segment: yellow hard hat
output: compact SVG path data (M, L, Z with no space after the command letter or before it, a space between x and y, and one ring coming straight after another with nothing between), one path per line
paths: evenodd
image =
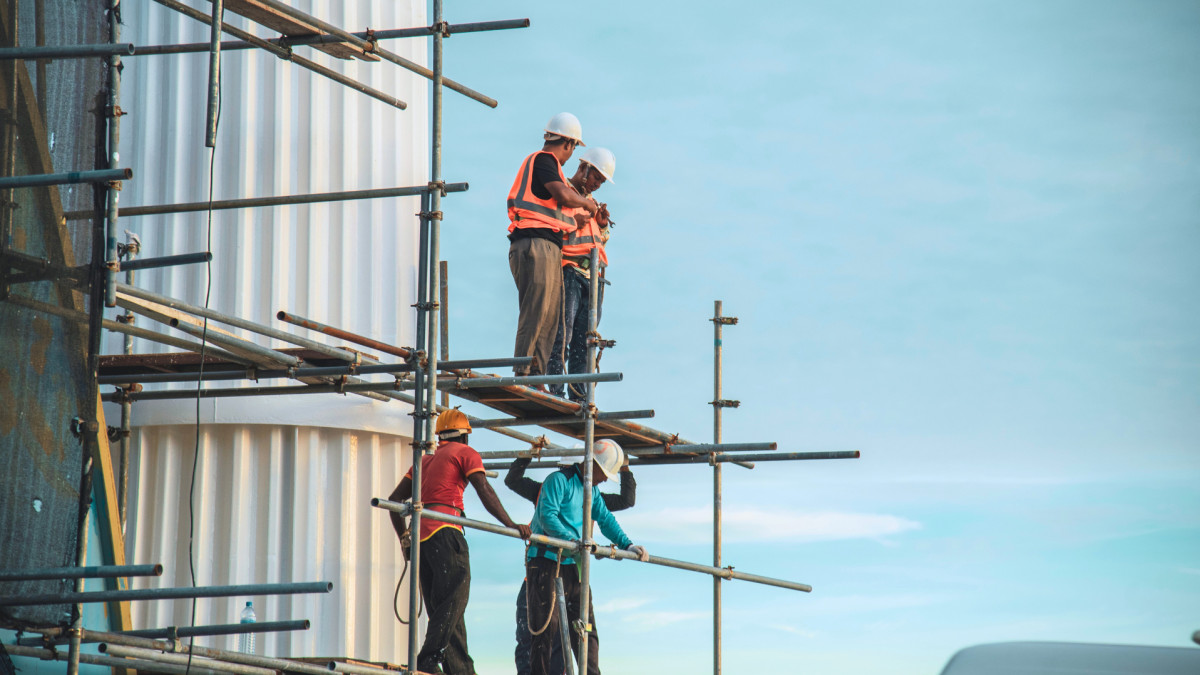
M467 416L458 409L450 409L440 414L436 422L435 433L440 435L444 432L457 430L463 433L468 433L472 430Z

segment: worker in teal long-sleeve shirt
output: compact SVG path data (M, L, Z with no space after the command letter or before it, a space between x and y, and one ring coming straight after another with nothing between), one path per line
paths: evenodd
M526 551L526 572L530 631L534 634L531 658L533 675L552 675L550 667L551 644L559 638L559 622L553 619L555 607L555 577L561 577L567 602L568 622L573 623L579 619L580 573L576 566L575 551L565 551L540 545L532 545ZM531 527L533 533L569 540L582 540L583 514L583 464L579 463L553 473L543 483ZM644 547L634 545L604 503L597 485L607 479L616 477L624 459L624 454L618 443L605 439L596 443L592 471L592 520L599 525L601 532L617 547L636 553L643 562L649 559ZM593 610L590 605L587 623L593 627L589 633L587 675L599 675L598 656L598 633L596 629ZM579 644L577 639L572 641L572 648L578 654Z

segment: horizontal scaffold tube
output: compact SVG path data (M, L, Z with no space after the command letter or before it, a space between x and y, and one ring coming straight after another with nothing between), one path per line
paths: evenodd
M130 659L126 659L84 652L78 654L79 662L87 664L114 668L135 669L141 671L167 673L171 675L219 675L218 671L211 670L194 665L188 673L187 668L169 664ZM68 661L68 653L42 648L12 645L5 645L4 648L11 656L15 656L45 660Z
M217 671L232 673L239 675L276 675L274 670L261 667L203 658L196 660L195 655L177 654L169 654L159 651L113 644L101 643L99 648L101 652L114 656L136 658L157 663L165 663L180 666L196 665Z
M77 45L35 46L0 48L0 60L36 60L78 58L119 55L129 56L135 53L134 45L127 43L103 43L99 44Z
M132 169L111 169L80 171L50 174L42 174L0 177L0 189L6 189L50 186L67 184L88 183L104 183L114 181L120 181L132 178ZM94 212L88 211L86 217L91 217Z
M220 200L211 202L211 210L222 210L344 201L412 196L419 195L430 190L428 186L403 187L307 194ZM179 213L209 211L210 201L148 206L123 207L119 211L119 217L174 214ZM93 211L88 210L67 212L63 216L68 220L86 219L92 217ZM469 188L468 182L446 183L445 188L446 193L463 192Z
M730 455L721 453L690 456L666 455L656 455L648 457L630 457L629 465L665 465L776 461L820 460L841 459L856 459L860 457L860 451L834 451L828 452L760 453ZM501 470L509 467L511 462L500 460L494 460L495 453L480 453L485 459L484 469ZM540 455L554 457L576 457L584 455L582 450L572 451L568 454L558 451L541 450ZM526 468L558 468L558 461L533 461ZM637 448L630 448L629 454L634 455L641 451ZM530 456L529 451L521 451L518 456Z
M119 631L119 635L151 639L164 639L192 637L201 637L304 630L308 630L311 625L309 619L299 620L208 625L204 626L182 626L157 629L144 629ZM56 643L66 643L70 637L63 632L54 635L47 633L41 638L20 638L16 644L31 646L42 646L48 638ZM92 638L91 642L100 641Z
M488 429L502 427L559 424L585 424L585 418L575 415L561 415L552 417L483 419L472 422L472 428L484 428ZM654 410L631 410L625 411L599 412L595 418L599 420L620 419L642 419L654 417Z
M189 264L194 264L210 262L213 257L212 252L201 252L158 257L144 258L123 262L120 267L121 271L130 271L165 267Z
M412 371L413 365L405 363L394 364L300 367L289 369L205 369L202 378L199 372L123 374L117 375L101 375L97 382L102 385L117 385L131 383L162 383L208 381L250 380L380 374L398 374ZM440 362L438 367L455 368L508 367L515 365L527 365L533 357L514 357L499 359L477 359Z
M136 647L170 653L191 653L195 655L234 663L238 663L305 675L329 675L327 669L297 661L266 657L197 646L188 647L175 641L161 641L108 632L83 629L80 636L82 641ZM61 629L38 629L34 628L27 631L45 634L56 634Z
M506 20L455 24L450 24L446 27L449 34L478 32L524 28L530 25L529 19ZM129 54L138 56L187 53L208 53L212 46L209 42L166 45L138 46L131 50ZM434 26L427 27L355 32L351 34L363 39L381 40L430 36L435 30ZM284 38L262 40L281 49L297 45L336 44L345 44L344 39L331 35L297 35ZM221 51L234 51L261 48L261 45L245 40L221 41Z
M70 579L87 578L105 578L155 576L161 576L164 568L161 564L141 565L39 568L24 570L10 570L0 571L0 582L16 581Z
M385 383L335 384L203 389L183 391L130 392L122 398L110 394L107 399L112 401L127 400L131 401L166 400L193 398L212 398L334 393L353 393L407 391L415 388L415 382L408 380ZM621 380L622 373L583 374L467 379L450 378L437 381L438 389L474 388L488 386L539 384L563 384L587 382L612 382Z
M64 604L76 604L117 601L180 599L266 595L278 595L328 593L334 588L332 582L303 582L299 583L230 585L224 586L156 588L120 590L73 592L52 594L35 594L19 596L0 596L0 606L34 606Z
M251 366L253 362L211 345L204 347L200 343L107 319L103 319L102 325L104 329L129 335L194 352L199 353L203 347L206 353L206 361L214 361L221 360ZM89 319L86 313L49 304L16 295L10 295L7 300L8 303L68 319L77 323L87 323Z
M706 459L710 453L737 452L760 450L772 450L778 447L776 443L725 443L720 444L686 445L672 446L669 450L661 446L637 447L628 448L629 453L640 457L653 456L670 456L675 453L703 452ZM484 460L512 459L530 456L530 450L487 451L479 453ZM538 454L548 457L581 457L584 453L583 446L550 450L543 450ZM738 456L737 461L748 461L746 457ZM687 448L702 448L695 451ZM681 455L686 459L690 455Z
M652 564L702 573L728 580L734 579L805 592L812 592L810 585L735 571L731 568L720 568L650 555L648 562ZM423 509L421 517L520 539L520 534L518 530L488 523ZM568 550L579 550L580 542L533 534L529 540L533 543ZM627 560L639 560L636 554L609 546L596 546L593 552L594 557ZM412 512L412 504L394 502L373 497L371 501L372 506L407 516Z

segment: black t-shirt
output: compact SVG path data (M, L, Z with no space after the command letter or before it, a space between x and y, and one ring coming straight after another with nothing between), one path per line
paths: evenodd
M552 195L545 185L552 182L562 182L557 158L548 153L540 153L534 158L534 163L530 188L534 196L540 199L550 199ZM563 244L563 234L551 228L542 228L518 228L508 235L510 241L527 238L542 238L550 241L560 248Z

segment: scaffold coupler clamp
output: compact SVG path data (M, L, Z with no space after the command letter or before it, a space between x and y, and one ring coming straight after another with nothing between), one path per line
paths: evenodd
M427 189L431 191L435 190L439 191L442 197L447 197L446 184L444 180L440 180L438 181L429 181L427 184ZM437 211L439 220L441 217L441 213Z
M721 316L708 319L711 321L719 325L736 325L738 322L738 318L729 316Z
M736 408L740 407L740 400L724 399L719 399L710 402L710 405L720 408Z
M368 48L364 52L369 54L377 52L378 47L378 41L375 35L375 31L368 27L365 32L364 41L368 43Z
M451 36L450 25L446 20L433 24L431 33L435 33L439 34L444 38L448 38Z
M672 446L678 443L679 439L679 435L676 433L671 436L664 444L664 454L669 455L673 454L672 451Z

